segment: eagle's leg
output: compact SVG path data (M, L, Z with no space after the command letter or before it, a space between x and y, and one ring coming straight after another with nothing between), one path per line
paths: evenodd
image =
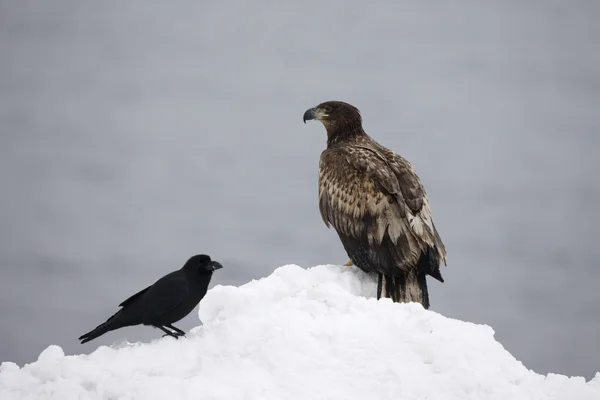
M378 301L381 297L382 291L382 286L383 274L379 273L378 274L378 278L377 295L377 299Z
M342 265L347 266L352 266L353 264L352 260L350 260L344 264Z

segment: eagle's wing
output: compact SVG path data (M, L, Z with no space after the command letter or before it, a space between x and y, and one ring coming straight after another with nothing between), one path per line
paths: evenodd
M334 147L324 151L321 156L319 172L319 204L321 215L327 226L332 226L339 232L357 239L366 238L370 244L381 244L386 232L397 248L405 262L414 265L422 252L428 247L436 248L441 258L445 260L445 251L433 224L425 192L412 166L405 160L391 152L369 146L351 145Z
M437 252L440 260L446 263L446 250L433 221L429 204L426 192L413 166L406 160L387 148L382 148L381 151L389 166L398 180L401 193L407 208L406 217L409 223L411 230L414 234Z

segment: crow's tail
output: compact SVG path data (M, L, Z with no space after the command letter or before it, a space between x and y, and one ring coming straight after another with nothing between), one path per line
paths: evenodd
M78 338L81 342L83 344L92 340L108 332L119 328L123 326L117 323L115 317L118 313L109 318L108 320L95 328L91 331L83 335Z

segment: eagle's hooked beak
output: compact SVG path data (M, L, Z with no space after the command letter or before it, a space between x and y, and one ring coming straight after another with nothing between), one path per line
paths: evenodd
M316 113L316 108L311 108L306 111L303 116L303 121L305 124L307 120L313 120L317 118Z

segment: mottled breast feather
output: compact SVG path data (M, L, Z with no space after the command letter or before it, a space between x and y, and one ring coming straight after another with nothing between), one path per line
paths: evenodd
M319 205L321 216L328 227L333 226L337 231L358 239L367 239L370 245L380 245L386 232L396 247L396 253L406 266L415 266L421 253L429 248L437 252L440 260L446 263L446 250L433 223L426 193L413 167L408 161L364 135L350 140L338 143L322 152L319 169Z

